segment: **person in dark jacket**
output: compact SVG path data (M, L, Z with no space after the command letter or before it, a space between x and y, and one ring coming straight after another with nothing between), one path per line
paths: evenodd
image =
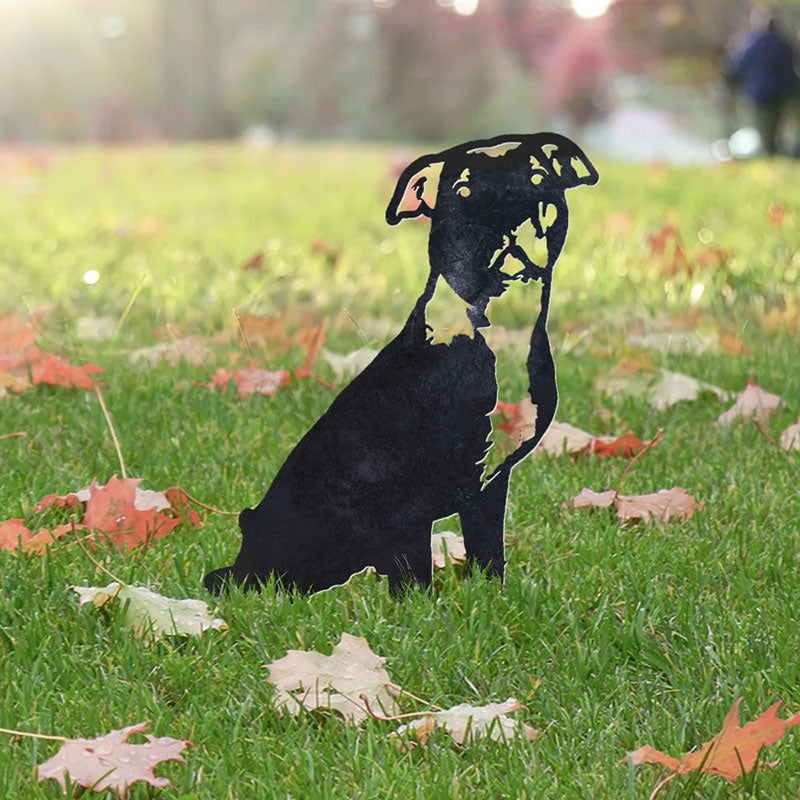
M797 100L800 89L800 79L796 70L796 60L793 44L782 34L775 14L755 11L752 19L753 32L740 51L729 60L726 69L728 81L740 87L753 106L755 125L761 137L764 152L769 155L777 154L780 129L788 107Z

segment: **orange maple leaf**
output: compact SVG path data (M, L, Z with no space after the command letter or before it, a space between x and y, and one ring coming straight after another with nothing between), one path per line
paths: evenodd
M776 702L760 715L757 720L746 723L743 727L739 728L739 702L738 698L725 718L721 732L707 742L698 750L684 755L682 759L669 756L647 745L643 746L628 754L627 759L635 766L644 763L661 763L677 775L697 771L719 775L734 783L742 774L752 771L757 765L774 767L778 762L758 762L758 753L760 749L777 741L783 736L788 727L800 724L800 711L784 721L776 716L782 701Z
M298 380L309 377L311 373L311 368L317 360L319 355L320 350L326 339L326 335L325 331L327 324L327 319L324 319L321 323L302 334L301 339L301 343L306 351L306 357L300 368L294 370L294 378Z
M20 518L18 519L11 519L0 523L0 550L16 550L19 544L23 545L32 538L32 533L24 524L24 520Z
M629 431L610 442L606 442L601 439L595 439L591 442L579 450L574 451L572 454L575 458L582 455L592 455L598 458L606 458L616 456L627 458L631 458L643 448L644 441L634 436L632 432Z

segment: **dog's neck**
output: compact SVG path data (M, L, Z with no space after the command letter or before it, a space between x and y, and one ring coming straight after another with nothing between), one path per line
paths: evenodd
M425 322L427 330L426 339L430 345L450 344L456 336L462 335L473 338L478 329L492 350L493 332L493 320L508 297L514 294L513 288L518 287L517 291L525 291L526 287L520 283L511 283L508 290L499 297L491 298L479 313L456 293L440 274L434 283L430 298L425 306Z
M456 336L465 335L472 338L475 332L475 328L469 316L471 306L462 299L449 285L443 277L439 275L434 285L432 294L425 307L425 322L427 330L426 337L429 344L434 345L445 344L449 345Z

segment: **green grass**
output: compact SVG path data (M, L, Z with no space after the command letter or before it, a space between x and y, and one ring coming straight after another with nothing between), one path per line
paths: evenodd
M390 602L384 581L368 575L310 599L230 594L216 608L231 626L228 633L148 644L134 638L115 614L78 608L68 586L108 581L76 548L55 548L44 558L0 552L0 727L88 738L147 718L156 734L193 740L186 765L171 761L158 770L176 786L165 798L646 798L662 773L647 765L630 772L619 760L645 742L676 756L710 738L737 697L748 720L782 697L791 711L800 709L798 456L781 452L748 423L721 430L711 423L727 405L708 398L655 413L644 398L598 396L593 377L633 350L626 337L696 307L703 332L721 327L742 337L750 352L738 358L714 353L656 355L656 363L738 391L750 374L789 403L769 424L773 437L800 412L797 332L768 330L761 324L764 311L799 301L797 211L800 204L800 168L778 163L676 171L602 164L600 186L571 193L572 233L557 269L552 325L561 394L559 418L596 432L631 430L646 439L663 427L663 441L634 466L624 485L629 494L682 485L706 507L685 524L620 527L609 513L566 513L559 504L582 487L614 488L625 463L541 457L519 466L512 481L507 528L510 541L505 589L449 570L435 576L435 593ZM11 159L0 164L0 271L5 309L53 305L41 343L75 360L105 366L103 391L131 473L156 490L179 484L212 506L237 510L256 502L294 444L332 400L329 389L305 380L269 398L213 394L200 385L237 344L231 308L265 314L311 306L332 316L328 347L343 353L363 343L353 317L373 343L385 341L367 324L377 316L400 324L427 271L424 226L386 227L382 213L392 188L386 150L339 146L252 152L224 147L61 152L43 172ZM516 716L542 731L538 741L459 747L436 735L428 748L402 753L385 737L392 725L371 720L361 731L332 719L282 718L273 709L265 664L300 646L329 652L343 631L366 637L397 683L441 706L519 699L528 707ZM36 499L118 473L117 457L94 393L41 387L0 401L0 434L24 429L29 437L0 440L0 519L26 517ZM104 564L120 577L174 597L203 597L203 571L230 562L240 543L231 518L208 514L199 530L180 529L142 553L100 552ZM781 764L733 786L714 776L675 779L660 796L671 798L792 798L798 795L800 740L794 728L767 755ZM644 238L672 213L691 251L701 235L732 252L727 266L682 280L660 278ZM156 340L155 328L171 321L185 334L228 334L209 367L133 367L125 356L130 349ZM61 797L55 782L36 783L34 766L56 752L55 743L0 736L0 785L6 798ZM76 337L77 319L103 316L121 324L115 339L97 345ZM517 400L526 383L505 355L503 397ZM615 237L604 232L606 217L619 211L633 212L631 229ZM344 252L334 272L310 247L319 238ZM766 220L770 202L786 205L795 218L775 228ZM241 273L241 264L259 248L269 252L264 271ZM258 351L265 365L298 366L303 355L295 349L279 359ZM158 222L153 238L117 235L144 220ZM503 322L522 328L531 312L513 305ZM126 795L134 800L152 795L139 783ZM81 276L98 269L100 282L88 287ZM692 306L691 289L700 281L706 288Z

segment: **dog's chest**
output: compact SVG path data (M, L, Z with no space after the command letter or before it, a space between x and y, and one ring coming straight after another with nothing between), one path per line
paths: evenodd
M527 391L529 381L527 367L531 333L538 309L538 296L541 290L539 285L525 284L513 281L502 296L491 299L486 311L490 326L480 330L497 361L496 370L499 398L506 402L517 402Z

